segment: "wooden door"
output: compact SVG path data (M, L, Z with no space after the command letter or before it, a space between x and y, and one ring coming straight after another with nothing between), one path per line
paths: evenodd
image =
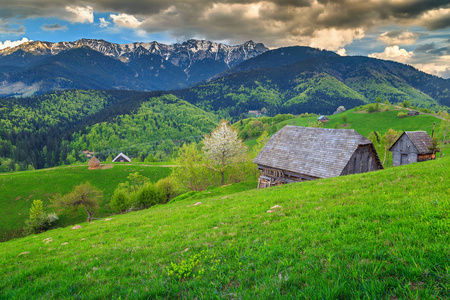
M408 154L401 154L401 165L404 165L409 164L408 159Z

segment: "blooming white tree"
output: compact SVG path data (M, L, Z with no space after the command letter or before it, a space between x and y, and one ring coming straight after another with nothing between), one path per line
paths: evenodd
M238 133L230 126L226 120L222 120L216 129L211 134L211 135L203 139L203 151L206 157L209 161L212 169L221 173L221 185L224 185L224 174L227 166L237 163L242 162L246 160L247 148L238 137Z

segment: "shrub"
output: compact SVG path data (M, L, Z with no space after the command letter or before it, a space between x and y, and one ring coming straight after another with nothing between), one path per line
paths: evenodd
M52 227L52 223L59 219L56 214L52 213L48 214L44 212L43 206L43 202L40 200L34 200L32 205L30 209L30 218L25 222L24 231L24 235L35 234L40 233L48 230Z
M167 178L160 179L156 184L155 186L161 197L161 203L167 203L177 195L177 191L176 184L175 180L171 177L167 177Z
M399 112L398 115L399 118L403 118L407 116L407 113L405 112Z
M138 191L134 200L133 207L138 209L142 209L150 207L157 204L162 203L162 196L157 189L155 184L149 182L149 183L144 184L144 186Z
M124 189L119 188L114 191L114 193L110 202L110 207L115 211L121 213L127 210L131 207L130 198L128 194Z
M370 104L367 106L367 112L371 113L377 111L376 107L374 106L376 105Z

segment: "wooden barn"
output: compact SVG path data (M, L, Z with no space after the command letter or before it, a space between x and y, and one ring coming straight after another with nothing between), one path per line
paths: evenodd
M428 150L432 145L432 141L430 137L427 132L423 131L415 131L413 132L404 132L390 148L389 151L393 152L393 166L398 166L418 162L434 159L435 155L432 150Z
M129 157L122 153L120 153L117 157L112 160L112 162L131 162L131 159Z
M298 127L287 125L273 135L253 161L261 172L258 182L258 188L262 188L295 182L325 178L335 177L343 175L361 173L383 169L382 165L374 146L368 139L353 130Z

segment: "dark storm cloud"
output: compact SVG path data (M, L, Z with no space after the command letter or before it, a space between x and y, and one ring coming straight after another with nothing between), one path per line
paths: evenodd
M149 33L160 32L167 32L179 38L202 37L215 40L224 39L234 42L241 42L248 39L257 39L269 45L304 44L313 44L314 40L318 41L316 45L327 45L326 34L331 35L329 41L333 43L333 48L344 45L354 39L364 37L364 31L368 31L375 27L397 25L401 26L420 25L432 30L450 27L450 5L448 0L398 0L392 1L376 0L219 0L213 2L209 0L153 0L149 1L135 0L74 0L70 1L50 0L0 0L0 19L22 19L43 16L56 16L61 19L79 22L66 7L92 7L93 12L110 12L115 15L124 14L136 17L141 22L139 28ZM116 26L126 26L126 22L116 23ZM128 16L121 16L122 20Z

